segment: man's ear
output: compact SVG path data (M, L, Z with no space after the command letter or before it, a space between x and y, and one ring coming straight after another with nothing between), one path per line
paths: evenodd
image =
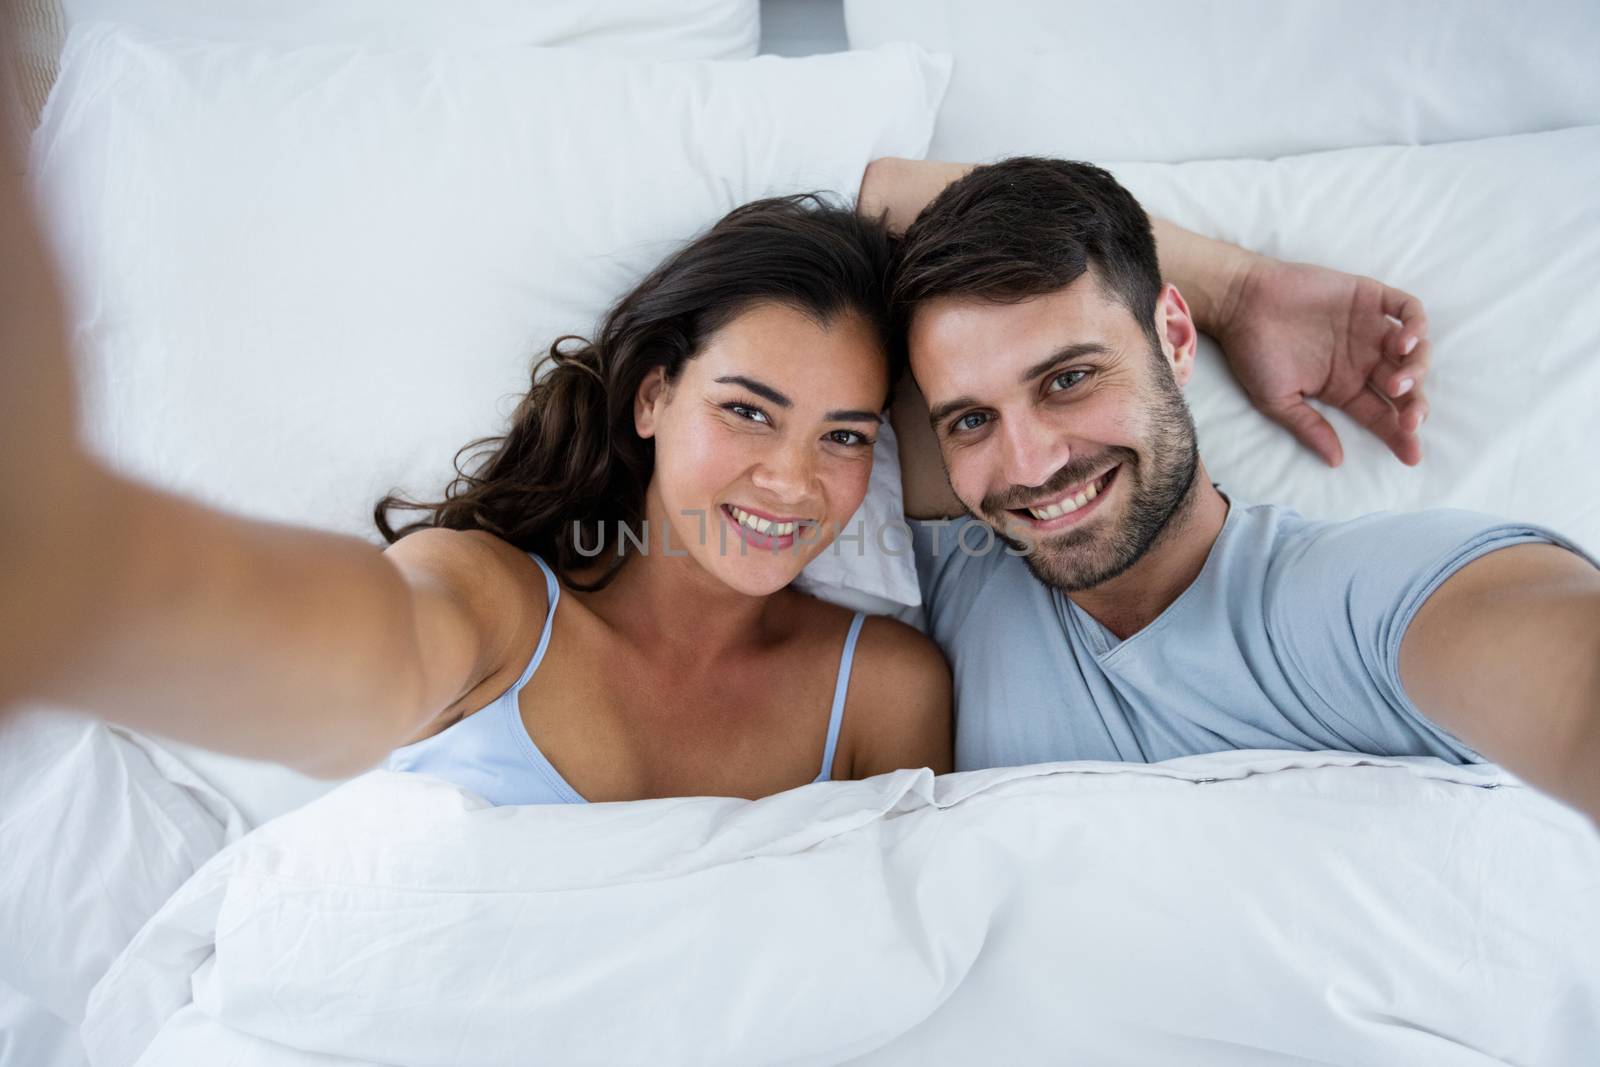
M1181 387L1186 386L1193 372L1197 347L1198 331L1189 308L1181 293L1173 284L1165 283L1158 297L1154 323L1163 353L1168 361L1175 381Z
M635 396L634 413L636 431L641 438L652 438L656 433L661 409L669 398L670 390L666 382L664 367L655 367L649 371L641 383Z

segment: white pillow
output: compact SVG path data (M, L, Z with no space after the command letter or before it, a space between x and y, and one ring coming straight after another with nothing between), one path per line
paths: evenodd
M873 47L887 41L909 41L955 56L955 72L929 155L934 158L977 161L1030 152L1078 159L1165 161L1234 157L1262 157L1383 143L1433 143L1600 123L1600 6L1592 0L1546 0L1530 7L1497 0L1297 0L1230 0L1222 4L1186 0L988 0L844 0L851 47Z
M288 0L59 0L70 24L113 20L168 35L295 46L317 44L426 47L468 45L582 45L652 59L742 59L756 55L760 33L759 0L536 0Z
M1548 525L1600 553L1600 322L1591 309L1600 278L1599 126L1435 146L1354 149L1278 160L1122 165L1113 169L1148 210L1183 225L1285 259L1313 262L1381 278L1421 297L1429 313L1435 354L1427 386L1432 411L1421 433L1425 459L1413 469L1396 462L1378 440L1336 411L1329 414L1345 445L1346 463L1333 470L1252 408L1209 340L1202 343L1202 364L1187 390L1210 475L1248 501L1289 503L1308 515L1337 518L1381 510L1455 505Z

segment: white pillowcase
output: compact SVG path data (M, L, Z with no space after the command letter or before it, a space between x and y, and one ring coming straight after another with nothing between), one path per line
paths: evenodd
M1496 0L1297 0L1230 0L1222 4L1187 0L988 0L844 0L851 47L873 47L887 41L909 41L955 56L954 77L929 154L936 159L977 160L1032 153L1079 159L1165 161L1235 157L1264 157L1382 143L1434 143L1600 123L1600 7L1591 0L1545 0L1529 7Z
M1377 511L1453 505L1549 525L1594 553L1600 551L1600 322L1590 309L1600 278L1599 126L1435 146L1354 149L1278 160L1122 165L1113 169L1150 212L1267 254L1375 276L1421 297L1429 313L1434 352L1427 388L1432 411L1422 431L1424 461L1413 469L1395 462L1381 442L1337 411L1328 414L1345 445L1345 465L1333 470L1251 407L1209 339L1202 344L1202 364L1186 391L1199 427L1201 450L1213 479L1248 501L1289 503L1308 515L1335 518Z
M60 0L70 25L108 19L168 35L292 46L326 44L429 47L467 45L582 45L652 59L742 59L756 55L760 33L759 0L535 0L270 0Z

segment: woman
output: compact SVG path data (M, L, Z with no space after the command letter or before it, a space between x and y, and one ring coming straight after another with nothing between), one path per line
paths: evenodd
M520 724L530 748L507 774L529 790L548 761L547 796L596 800L706 792L755 797L827 776L864 775L898 766L949 766L948 680L935 651L903 626L857 618L793 592L786 584L858 503L868 479L868 441L892 380L874 276L884 254L882 234L806 200L764 205L738 214L658 271L616 309L592 346L568 346L548 380L530 392L509 438L412 532L381 553L355 538L236 517L119 477L90 458L80 439L59 294L8 145L0 148L0 549L0 713L23 700L50 701L196 744L335 777L360 772L398 748L394 765L467 768L483 786L488 758L472 742ZM1267 261L1158 223L1163 272L1215 307L1210 322L1259 405L1290 425L1310 411L1304 397L1325 398L1353 413L1368 393L1397 398L1426 369L1420 306L1392 331L1382 312L1390 292L1369 279ZM864 211L908 219L950 178L946 164L870 168L861 194ZM1403 399L1404 419L1364 421L1413 463L1422 389ZM614 529L606 552L591 558L603 521L651 522L649 555L618 553Z
M703 794L758 797L814 781L868 776L903 767L951 768L950 681L941 654L921 633L891 619L851 613L798 592L789 584L857 510L867 490L874 441L893 379L887 305L888 238L877 225L811 196L759 201L736 210L653 272L610 311L592 344L565 337L550 350L551 368L518 405L511 428L439 504L415 506L387 497L376 510L390 558L414 587L438 589L421 654L427 721L387 765L447 777L497 803L573 802ZM427 516L396 535L386 515L396 505L423 509Z

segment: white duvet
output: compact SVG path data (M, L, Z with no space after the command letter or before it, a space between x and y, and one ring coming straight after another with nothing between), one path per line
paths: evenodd
M1592 1064L1600 1043L1600 840L1589 822L1488 768L1452 768L1436 761L1261 752L1220 754L1148 766L1075 763L934 777L910 770L861 782L817 784L758 802L702 798L574 807L495 808L435 778L376 771L249 835L208 863L146 926L94 990L83 1032L95 1065L281 1065L741 1064L1075 1062L1097 1064Z

